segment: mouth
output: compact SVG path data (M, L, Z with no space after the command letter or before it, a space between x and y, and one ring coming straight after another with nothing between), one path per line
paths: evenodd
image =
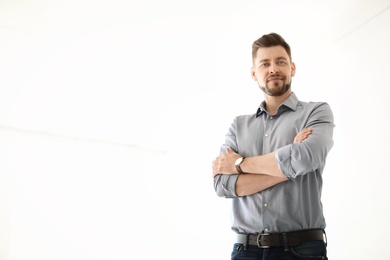
M266 80L268 81L266 82L277 81L285 79L281 76L273 76L271 77L270 77Z

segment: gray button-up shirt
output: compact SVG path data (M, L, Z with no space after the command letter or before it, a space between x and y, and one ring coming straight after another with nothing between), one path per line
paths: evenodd
M225 142L221 149L221 154L225 152L228 147L245 157L250 157L275 152L277 164L288 180L258 193L242 197L237 196L235 190L236 181L239 175L217 175L214 179L214 186L217 193L220 197L232 198L231 224L234 231L240 233L284 232L288 231L311 228L325 228L326 223L324 218L321 200L322 184L322 176L327 155L333 145L333 133L334 123L333 114L328 104L323 102L305 102L299 101L293 92L280 107L275 115L269 115L265 109L265 103L262 102L256 114L239 116L235 118L225 137ZM312 128L313 132L306 140L298 144L293 144L294 138L298 132L305 128Z

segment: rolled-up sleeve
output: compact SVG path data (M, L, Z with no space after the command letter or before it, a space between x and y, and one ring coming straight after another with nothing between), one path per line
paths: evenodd
M333 145L333 133L334 123L333 114L328 104L326 103L320 103L318 106L314 107L307 119L305 128L312 128L313 130L312 134L303 142L296 144L290 144L277 149L275 152L276 161L280 169L287 178L292 179L297 177L317 170L323 168L327 156Z
M214 177L214 187L216 192L219 197L232 198L238 197L237 196L235 191L236 181L237 183L238 174L232 175L228 175L220 174Z

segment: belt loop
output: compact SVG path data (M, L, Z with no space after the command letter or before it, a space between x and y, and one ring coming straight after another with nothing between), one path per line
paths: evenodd
M285 249L284 251L288 251L289 250L288 247L289 243L288 242L288 234L284 232L285 233L282 233L284 243Z
M248 250L247 249L249 242L249 236L251 235L247 234L246 235L244 246L244 250Z
M324 241L326 248L328 243L328 242L326 233L324 229L322 229L323 233L324 233L324 237L325 241Z

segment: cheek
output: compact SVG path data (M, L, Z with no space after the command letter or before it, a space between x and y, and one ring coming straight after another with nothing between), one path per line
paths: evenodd
M265 73L257 72L256 75L256 81L260 82L264 82L265 77L266 77Z

